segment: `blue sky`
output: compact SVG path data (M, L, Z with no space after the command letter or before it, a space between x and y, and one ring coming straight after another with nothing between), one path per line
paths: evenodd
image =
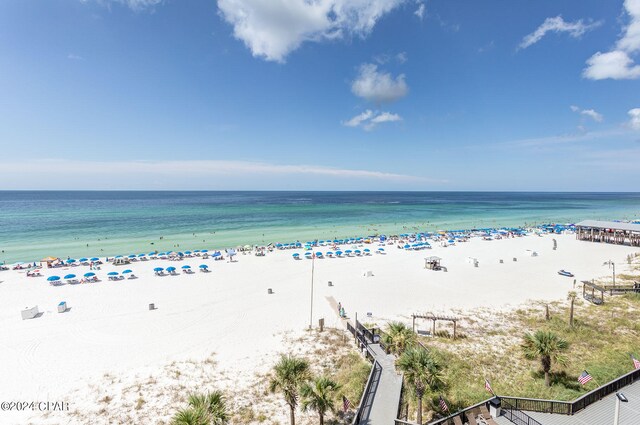
M516 190L637 191L640 173L640 0L527 1L371 0L3 0L0 7L0 189L273 189L352 190Z

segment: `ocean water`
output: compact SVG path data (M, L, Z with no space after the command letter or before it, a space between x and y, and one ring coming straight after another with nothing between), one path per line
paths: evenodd
M520 192L222 192L94 191L0 191L0 262L33 261L48 256L68 257L101 256L181 249L224 248L247 244L260 244L346 237L382 233L388 234L410 232L575 222L584 219L640 219L640 193L542 193Z

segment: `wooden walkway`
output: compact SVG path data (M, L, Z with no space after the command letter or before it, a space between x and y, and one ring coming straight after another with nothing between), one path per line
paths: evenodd
M368 344L369 351L375 360L373 364L374 370L371 379L371 384L367 393L363 395L359 425L393 425L397 416L397 412L401 396L402 382L402 375L398 373L395 368L395 362L396 358L393 354L387 355L379 344ZM333 297L326 297L327 300L337 314L337 303ZM346 328L347 319L341 319L342 325Z

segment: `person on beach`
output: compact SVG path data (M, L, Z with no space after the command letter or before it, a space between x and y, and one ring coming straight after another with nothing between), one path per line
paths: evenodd
M338 307L337 309L339 313L340 313L340 312L342 308L341 302L338 302Z

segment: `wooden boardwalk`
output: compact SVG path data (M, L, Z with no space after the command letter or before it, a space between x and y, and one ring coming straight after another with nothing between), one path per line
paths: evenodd
M401 396L402 382L402 375L398 373L395 368L395 363L396 357L393 355L387 355L379 344L368 344L369 351L375 360L373 364L374 370L371 379L371 384L367 393L363 395L359 425L394 425ZM326 297L327 300L337 315L337 303L333 297ZM346 328L347 319L341 319L342 325Z

